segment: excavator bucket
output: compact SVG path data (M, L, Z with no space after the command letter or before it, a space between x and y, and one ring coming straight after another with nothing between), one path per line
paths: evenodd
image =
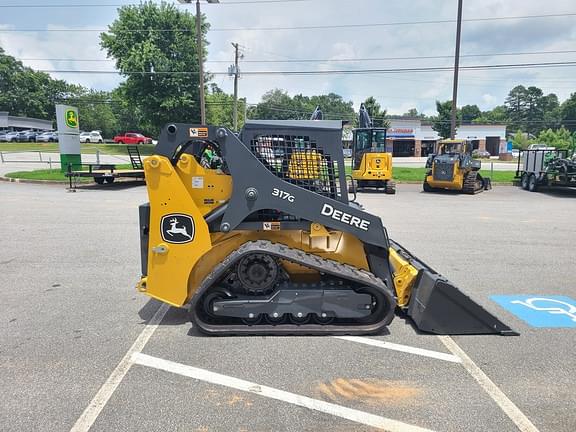
M407 314L418 329L424 332L445 335L486 334L519 335L517 333L465 294L452 283L420 260L416 258L405 249L397 243L391 240L391 249L403 258L418 272L411 289L410 301L402 310Z

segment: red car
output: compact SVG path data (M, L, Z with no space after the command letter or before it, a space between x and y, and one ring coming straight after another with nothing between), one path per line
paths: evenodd
M121 135L114 136L113 140L115 143L124 144L152 144L152 139L143 135L139 133L128 132Z

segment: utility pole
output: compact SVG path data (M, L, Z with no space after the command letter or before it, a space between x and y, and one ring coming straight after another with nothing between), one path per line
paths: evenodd
M205 101L204 86L203 63L202 35L201 32L201 17L200 0L196 0L196 27L197 45L198 51L199 73L199 88L200 100L201 122L202 126L206 124ZM186 4L191 4L194 0L178 0L179 3ZM215 4L219 3L219 0L205 0L211 4Z
M237 104L238 100L238 89L239 67L238 63L239 61L239 43L231 43L235 50L235 57L233 70L234 76L234 94L233 117L233 126L235 131L239 130L238 129L238 108Z
M201 124L204 125L206 124L205 102L204 85L203 64L203 50L202 43L201 22L201 18L200 1L198 0L196 2L196 27L197 41L199 64L199 86L200 98L201 120Z
M461 31L462 17L462 6L463 0L458 0L458 11L457 24L456 37L455 60L454 68L453 91L452 103L451 116L451 131L450 135L451 139L455 139L456 133L457 103L458 81L459 66L460 48Z

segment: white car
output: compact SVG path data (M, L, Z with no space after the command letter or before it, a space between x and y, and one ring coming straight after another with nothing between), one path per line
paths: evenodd
M37 135L36 140L38 142L58 142L58 133L53 131L49 131L41 134Z
M529 144L528 150L556 150L556 148L555 147L551 147L545 144L531 144L530 146Z
M99 131L94 131L90 132L82 132L80 135L80 142L83 143L102 143L103 139Z

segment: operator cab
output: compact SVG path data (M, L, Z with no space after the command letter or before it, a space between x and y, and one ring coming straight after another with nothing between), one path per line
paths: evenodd
M362 129L353 129L352 156L354 162L353 169L359 169L362 160L362 156L367 153L386 153L386 128L362 128Z
M442 143L441 142L439 151L440 150L439 154L460 154L465 153L465 143L462 141L450 141L448 142Z

